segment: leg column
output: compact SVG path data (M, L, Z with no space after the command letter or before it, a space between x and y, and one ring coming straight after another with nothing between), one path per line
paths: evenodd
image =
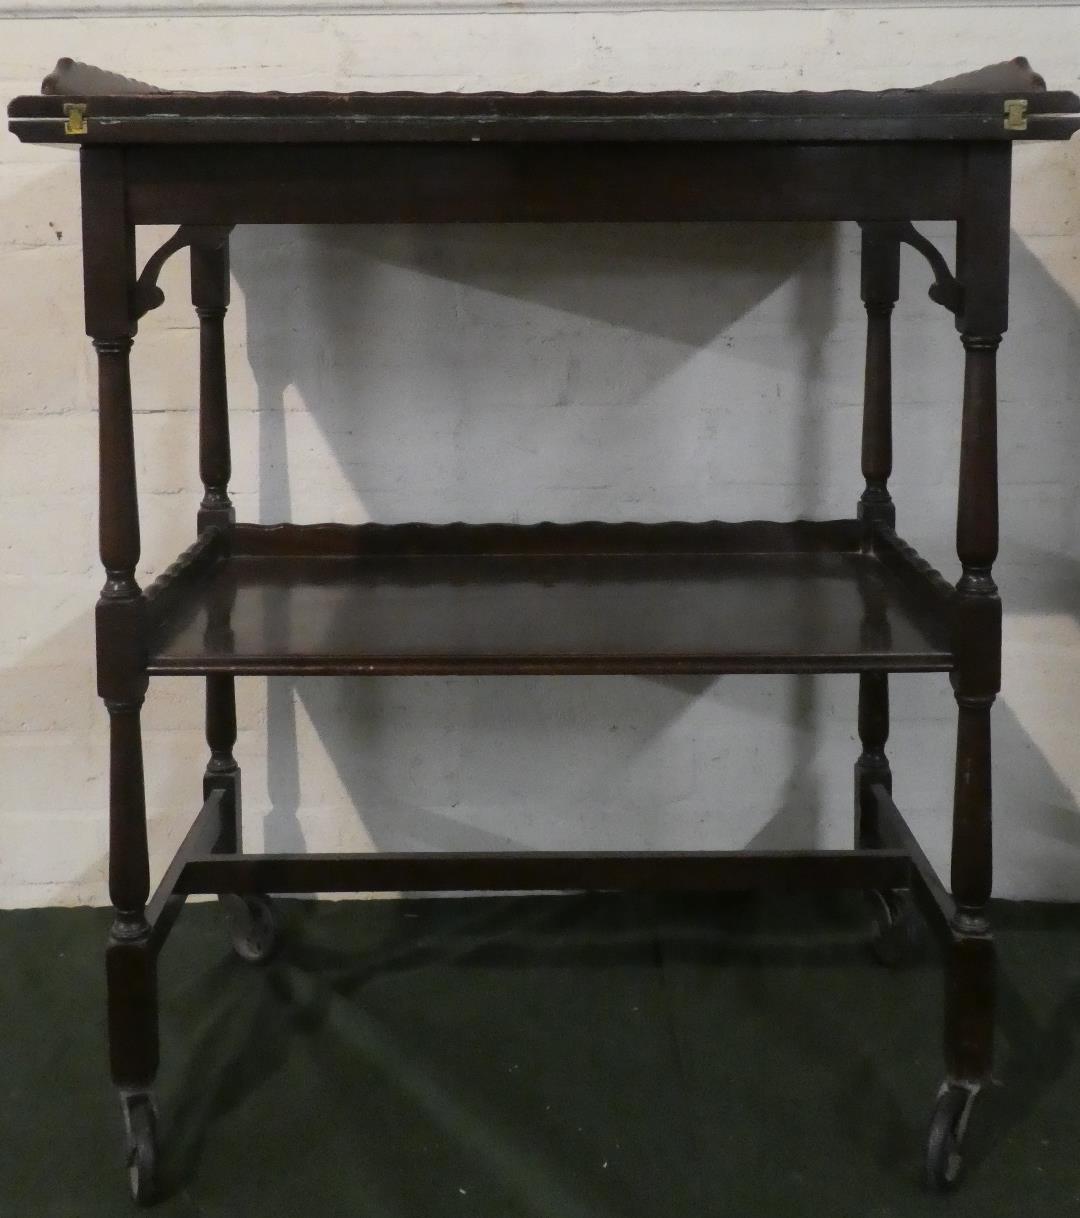
M892 418L891 315L899 293L899 242L880 227L869 222L862 227L861 292L867 315L867 328L861 461L865 486L858 505L858 517L870 528L879 523L892 527L896 514L887 483L892 470ZM888 674L884 672L865 672L859 676L858 729L863 750L855 766L855 835L857 847L874 845L872 785L881 783L891 790L891 770L884 750L889 730Z
M951 880L955 909L946 960L945 1044L946 1074L931 1121L927 1151L927 1181L936 1188L948 1187L957 1180L962 1166L960 1151L976 1095L992 1075L996 964L987 911L992 885L991 710L1001 683L1001 604L992 574L999 538L998 502L996 357L1002 335L1007 327L1011 153L1009 145L979 144L967 149L965 208L957 233L957 276L961 291L957 322L965 353L965 364L956 543L962 570L953 607L954 690L958 711L953 818Z
M140 548L129 359L136 324L132 308L134 277L134 231L126 216L123 149L93 147L81 150L83 253L87 329L97 353L99 420L99 545L106 577L96 610L98 687L110 717L110 809L109 884L114 916L106 951L109 1053L113 1080L119 1089L126 1133L129 1176L135 1199L151 1200L156 1188L155 1110L150 1090L158 1066L158 1036L156 966L146 915L149 873L140 714L147 686L145 602L135 577Z
M858 728L862 751L855 765L856 844L858 848L872 848L879 844L874 821L875 804L871 794L873 785L881 785L891 792L892 788L891 768L885 750L889 729L889 709L888 676L886 672L867 672L859 675Z
M159 1057L155 955L150 946L145 907L149 892L149 878L139 705L110 704L110 895L116 912L107 949L108 1015L110 1058L113 1080L124 1091L150 1091L157 1069Z
M199 412L199 465L204 491L198 518L198 532L211 525L229 526L236 517L228 492L231 463L224 333L224 320L229 302L229 274L228 237L222 237L215 232L209 243L193 240L190 251L192 301L199 319L200 339Z
M1000 685L1001 606L991 572L998 539L997 498L995 356L1000 337L963 334L966 361L957 546L962 565L955 606L954 645L957 666L952 678L958 710L952 844L951 885L956 908L946 958L945 1031L946 1076L935 1106L928 1139L926 1173L930 1187L948 1189L958 1180L962 1166L960 1150L977 1094L992 1075L996 963L987 910L992 884L991 709Z
M227 675L211 675L206 678L206 737L210 750L210 756L203 779L203 798L208 798L213 790L221 789L224 794L222 815L225 832L220 847L224 853L238 853L241 849L241 781L240 770L233 754L237 733L236 724L234 678Z
M963 572L957 586L954 644L958 661L953 681L958 710L952 845L951 884L956 905L947 992L946 1055L949 1078L978 1085L988 1078L992 1067L994 961L987 910L992 884L991 709L1000 685L1001 605L991 571L998 547L996 409L996 353L1001 337L963 335L966 364L957 544Z
M191 243L191 295L200 323L199 438L200 475L205 488L197 519L198 532L214 526L228 531L236 516L228 491L231 463L224 334L224 321L229 301L228 235L218 228L194 231ZM234 677L228 674L213 674L206 677L206 738L211 753L203 780L204 799L217 789L223 793L221 852L234 853L242 850L241 773L233 753L237 736ZM278 947L279 925L275 906L266 896L222 894L221 902L234 949L241 958L255 963L267 960ZM209 630L229 632L228 606L219 605L220 620L210 619Z
M865 487L859 502L859 520L894 525L895 513L887 482L892 470L892 412L891 317L899 292L899 242L879 226L869 223L862 226L861 293L867 315L867 324L861 464Z
M145 912L150 880L140 717L146 687L144 601L135 577L140 545L137 507L129 369L130 337L94 340L98 355L101 470L100 499L100 549L107 576L96 611L98 647L98 685L110 717L110 810L109 885L115 913L106 951L109 1055L112 1077L120 1092L127 1144L129 1177L133 1194L138 1201L149 1201L156 1193L156 1117L151 1091L159 1061L156 960Z
M154 964L145 912L149 891L149 870L140 715L147 683L144 658L144 602L134 574L140 551L129 369L130 337L95 340L99 367L100 490L100 550L107 577L96 610L98 649L98 686L110 715L110 892L115 911L107 952L110 1052L114 1080L124 1090L148 1088L156 1071L158 1051Z
M224 336L224 320L229 302L228 237L212 229L206 241L194 239L190 248L191 298L199 319L200 337L199 393L199 463L204 492L197 519L198 532L213 526L228 528L236 517L227 487L231 474L231 459ZM236 737L234 677L225 674L206 677L206 739L211 752L203 782L204 798L217 788L225 793L223 816L227 832L221 848L231 853L240 850L240 771L233 754Z
M968 149L966 212L958 226L957 266L962 295L956 322L965 350L965 363L956 542L962 572L957 585L954 612L954 646L956 665L952 680L958 708L951 877L955 907L946 1018L946 1055L949 1078L975 1087L989 1078L992 1066L995 959L987 914L992 885L991 709L1001 685L1001 605L992 572L999 545L996 366L998 349L1008 322L1009 237L1011 148L986 144Z

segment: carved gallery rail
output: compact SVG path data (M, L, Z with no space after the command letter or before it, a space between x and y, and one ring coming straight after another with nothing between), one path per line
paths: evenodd
M856 887L877 894L879 956L893 959L911 938L917 906L946 950L945 1080L933 1107L924 1171L934 1188L955 1182L970 1109L992 1070L994 955L986 911L991 888L991 708L1000 685L1001 609L991 570L998 546L995 356L1007 319L1011 152L1014 140L1068 138L1080 124L1080 100L1051 91L1019 60L925 88L866 93L534 94L203 94L168 92L64 60L45 81L44 94L12 101L10 123L19 138L81 147L86 319L99 361L101 558L107 573L97 612L99 689L111 719L110 891L116 912L107 950L111 1065L122 1100L132 1192L142 1202L155 1195L157 1148L153 1086L158 1060L156 957L188 893L222 893L236 950L255 961L271 953L278 933L268 890ZM229 298L228 237L235 223L402 221L723 220L846 219L862 223L862 295L867 313L861 497L852 520L740 523L326 526L236 524L228 492L230 461L223 328ZM253 855L242 852L234 679L243 674L674 673L860 673L854 850L846 852L304 855ZM892 497L890 314L897 298L902 244L928 259L932 298L953 315L965 350L957 529L961 577L954 589L896 535ZM190 248L192 299L200 321L200 472L205 486L195 543L144 592L134 579L140 549L129 356L138 321L163 300L156 279L168 256ZM889 672L949 672L958 705L951 894L936 876L895 806L887 756ZM151 676L203 675L209 761L200 815L153 897L150 892L139 711ZM957 222L956 270L911 224L924 218ZM178 231L137 271L135 225L175 223Z

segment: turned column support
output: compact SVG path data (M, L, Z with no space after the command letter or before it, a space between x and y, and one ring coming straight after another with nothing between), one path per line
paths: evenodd
M129 360L133 339L126 336L93 339L98 366L99 440L99 546L101 561L106 571L106 582L101 594L106 600L123 600L141 595L134 575L141 548L136 479Z
M204 492L198 516L198 532L212 525L228 526L236 517L228 492L231 464L224 331L224 319L229 303L229 275L228 238L211 229L212 236L206 240L193 239L191 245L191 295L200 323L199 433L199 466Z
M1001 685L1001 605L992 571L999 542L996 358L1008 322L1010 147L978 144L967 151L965 209L957 230L957 266L963 301L956 320L965 355L956 545L962 571L956 586L953 632L956 665L952 678L958 708L951 879L957 910L954 927L959 934L988 935L987 905L992 891L991 709Z
M204 493L196 520L199 533L211 526L229 527L236 517L228 491L231 463L224 333L224 320L229 302L228 229L189 229L181 230L190 246L191 296L200 324L199 422L199 466ZM220 847L229 853L240 850L240 771L233 753L237 735L234 678L226 674L213 674L206 677L205 700L206 741L211 751L203 781L204 799L215 789L223 792L223 825L226 833Z
M882 523L892 527L895 522L895 510L887 485L892 469L892 412L891 315L899 293L899 242L886 225L866 224L862 227L861 292L867 316L861 462L865 486L858 507L859 519L869 523Z
M144 910L149 896L149 872L140 715L142 699L132 703L106 702L110 718L110 822L109 887L116 917L111 932L112 939L128 940L145 936L148 932Z
M219 848L226 853L238 853L241 849L241 773L233 752L237 736L234 677L226 674L214 674L206 676L205 699L206 738L210 753L203 781L204 800L215 790L223 791L222 821L223 835Z
M892 772L885 749L889 733L889 704L888 673L876 672L863 672L859 676L858 729L862 750L854 768L855 810L855 839L857 848L873 848L878 842L876 823L876 803L872 794L872 787L879 784L892 792Z
M999 539L996 356L1002 335L979 336L964 334L965 363L956 545L963 572L957 589L961 594L995 596L997 591L991 572L998 550Z
M996 353L1001 336L964 336L965 374L957 532L957 552L962 566L954 608L954 647L958 664L952 678L958 707L951 883L957 907L955 929L972 935L988 932L986 912L992 885L991 709L1000 688L1001 604L991 570L998 551L997 437L996 416Z
M887 484L892 471L892 406L891 317L899 292L899 240L888 224L865 223L862 227L861 270L861 294L867 317L861 456L861 470L866 484L858 504L858 518L870 528L876 524L895 525L895 509ZM866 672L859 675L858 727L862 750L855 766L855 833L857 846L870 846L875 842L873 785L879 783L892 790L891 770L885 751L889 730L888 674L884 672Z
M86 327L97 354L99 434L99 548L106 579L96 608L98 691L108 708L110 725L109 887L115 913L109 941L121 961L140 954L150 935L144 912L150 889L140 715L147 684L145 653L145 602L134 574L141 554L129 358L137 323L133 307L135 252L134 231L126 212L123 149L88 147L81 149L82 212Z

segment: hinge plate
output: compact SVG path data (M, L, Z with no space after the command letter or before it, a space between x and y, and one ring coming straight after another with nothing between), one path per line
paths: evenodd
M86 103L65 103L63 107L65 115L65 124L64 131L66 135L83 135L87 133Z
M1009 99L1004 101L1004 128L1008 131L1027 131L1028 121L1027 115L1028 103L1027 99Z

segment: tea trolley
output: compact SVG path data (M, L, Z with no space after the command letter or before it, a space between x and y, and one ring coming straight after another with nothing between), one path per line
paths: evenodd
M924 1174L933 1188L956 1182L970 1112L991 1071L995 959L986 910L991 891L991 708L1000 685L1001 606L991 571L998 547L995 359L1007 322L1011 156L1014 141L1068 139L1080 124L1080 98L1048 89L1022 59L923 88L822 93L201 93L168 91L63 59L37 94L13 100L9 126L21 140L80 147L86 325L98 357L100 439L100 554L107 576L97 608L98 687L111 721L109 887L115 913L106 951L111 1072L121 1098L132 1192L140 1202L155 1196L158 1153L153 1085L158 1062L156 960L188 894L220 894L238 954L256 962L271 954L279 931L268 892L446 890L857 888L877 895L880 955L899 953L920 916L936 931L945 955L945 1075L931 1112ZM783 522L269 525L236 522L229 495L230 450L223 329L229 297L228 235L235 224L569 221L857 220L862 226L862 296L867 314L861 496L851 519ZM242 851L234 689L236 677L271 674L678 674L859 673L854 849L841 851L255 854ZM888 481L892 469L890 331L902 245L927 259L933 300L952 316L965 352L956 544L962 574L954 588L897 535ZM204 487L195 542L145 590L135 580L140 547L129 357L139 321L163 300L157 277L167 258L187 248L200 335L199 466ZM949 673L958 709L950 884L938 878L895 805L887 753L890 672ZM155 891L150 888L139 715L150 679L188 675L205 679L207 762L200 812ZM134 228L152 223L178 227L142 267L136 265ZM955 267L913 225L922 220L957 223Z

